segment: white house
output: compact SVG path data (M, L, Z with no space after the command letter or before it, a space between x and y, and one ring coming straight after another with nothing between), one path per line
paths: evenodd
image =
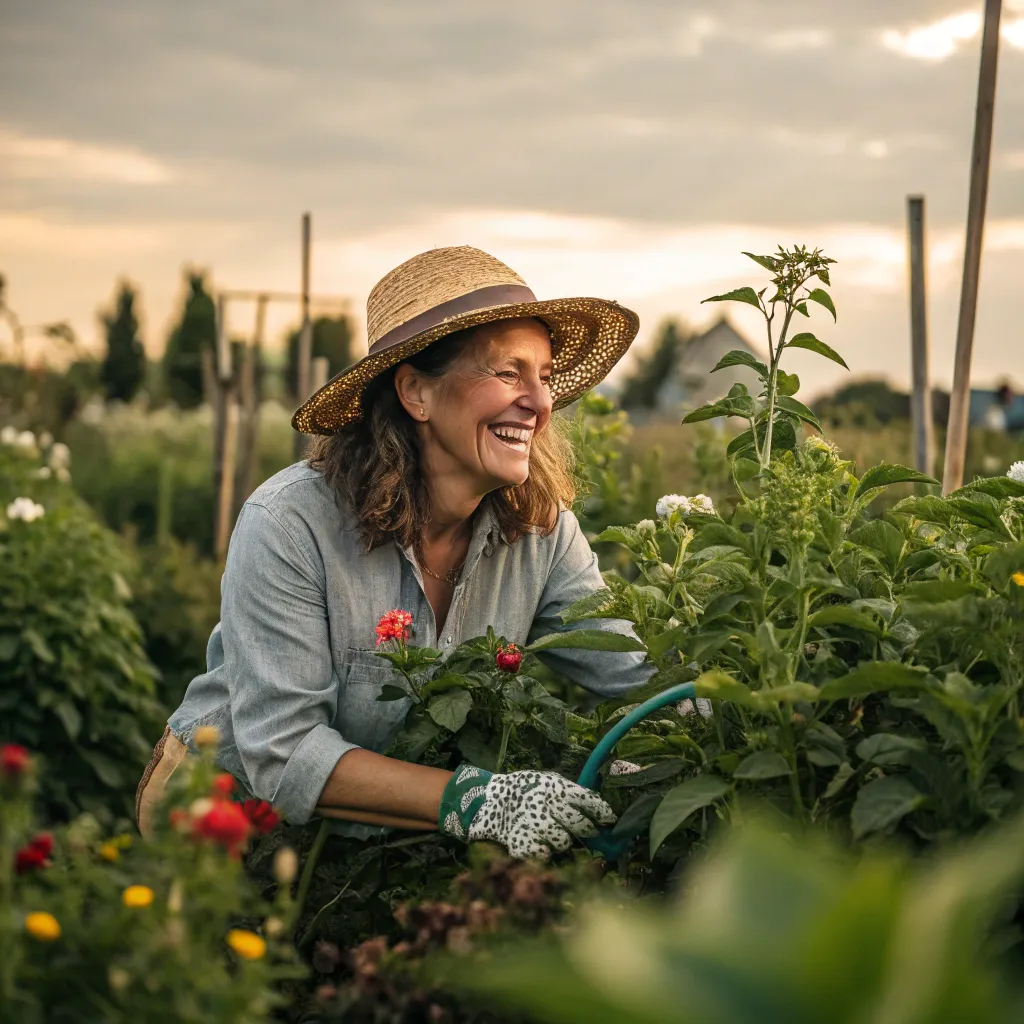
M734 366L712 373L714 367L724 355L733 350L744 350L764 362L764 356L755 349L726 319L722 318L705 332L680 343L674 365L658 392L653 415L674 416L725 396L734 383L743 383L752 395L757 395L762 388L757 373L746 366Z

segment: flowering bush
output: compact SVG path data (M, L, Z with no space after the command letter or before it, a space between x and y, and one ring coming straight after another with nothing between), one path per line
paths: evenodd
M94 818L85 815L52 835L35 833L29 804L37 782L45 782L45 770L9 747L0 749L4 769L0 789L0 1018L30 1024L58 1021L191 1021L221 1024L266 1021L281 1003L280 984L303 977L290 941L293 909L289 890L295 871L281 873L271 904L263 901L245 877L237 854L253 829L243 807L229 802L215 782L212 754L186 763L175 773L171 799L161 816L154 841L108 836ZM238 810L231 829L223 828L227 807ZM209 815L219 813L221 824L213 827Z
M124 578L130 569L116 537L100 526L64 480L52 468L67 471L67 450L25 432L7 432L0 446L0 518L0 736L0 740L45 750L51 768L41 775L41 797L47 818L60 820L82 809L104 815L129 813L132 792L161 727L162 712L154 699L154 671L143 653L139 629L129 610L130 594Z

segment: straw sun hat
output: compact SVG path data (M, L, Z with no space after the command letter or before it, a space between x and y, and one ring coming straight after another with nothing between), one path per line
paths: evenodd
M373 287L367 302L368 355L335 377L305 402L293 416L292 425L302 433L329 435L362 417L361 397L368 383L382 372L453 332L503 319L523 317L539 317L551 330L553 365L551 388L555 408L566 406L603 379L635 339L639 323L637 314L612 301L593 298L570 298L538 301L521 277L497 259L477 249L467 246L433 249L416 256L391 271Z

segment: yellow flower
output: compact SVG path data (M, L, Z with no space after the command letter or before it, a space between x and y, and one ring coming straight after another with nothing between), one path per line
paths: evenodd
M227 943L237 955L248 960L254 960L262 958L266 951L266 943L263 938L251 931L239 929L232 929L227 935L226 939Z
M131 908L144 908L149 906L153 902L154 896L153 890L146 886L140 885L133 885L125 889L122 896L122 901L125 906Z
M114 842L108 841L103 844L99 849L99 856L103 859L112 863L117 861L120 856L120 852L117 846Z
M1011 577L1011 579L1016 585L1024 587L1024 571L1016 571Z
M55 941L61 934L61 927L58 921L52 914L45 912L32 912L25 918L25 928L31 936L40 941L45 942Z
M218 745L220 740L220 732L218 728L214 726L201 726L195 732L193 736L193 743L197 749L203 749L207 747L214 747Z

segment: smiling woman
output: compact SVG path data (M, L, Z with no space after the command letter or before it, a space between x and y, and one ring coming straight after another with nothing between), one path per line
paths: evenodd
M551 413L600 381L628 347L637 332L636 315L614 303L590 298L538 301L518 275L486 253L467 247L424 252L391 272L373 289L368 301L369 355L328 383L294 415L295 427L319 435L309 459L270 478L244 505L231 541L222 587L222 618L209 641L208 670L193 681L155 752L139 792L139 828L150 829L155 801L202 726L216 726L222 734L218 760L253 796L274 802L291 821L303 822L315 813L358 823L444 831L461 839L496 838L521 856L565 848L612 813L598 797L550 772L492 775L469 764L447 771L385 757L408 711L408 700L378 701L391 669L372 652L376 623L389 608L410 612L416 643L448 652L491 627L517 645L564 627L559 612L604 585L594 557L572 513L572 452ZM600 695L618 694L646 681L652 671L638 654L558 649L541 655L566 676ZM595 620L592 626L622 633L633 631L623 620Z

